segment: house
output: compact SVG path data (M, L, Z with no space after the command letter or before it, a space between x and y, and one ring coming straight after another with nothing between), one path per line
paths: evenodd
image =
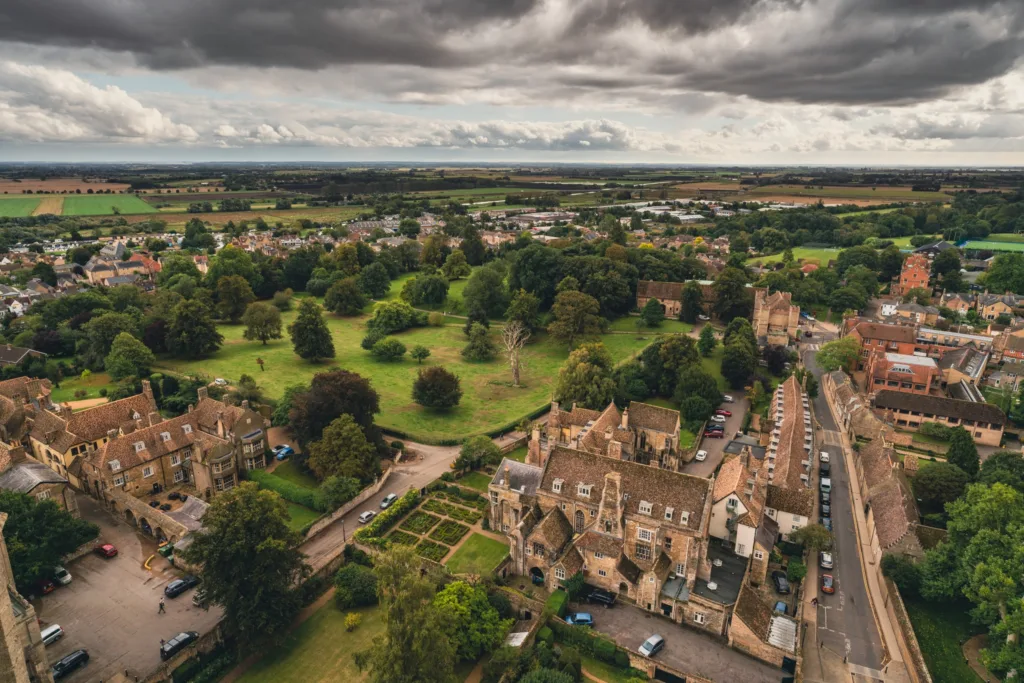
M777 539L778 525L774 520L764 514L767 488L767 469L762 466L752 471L753 462L750 447L745 447L739 455L728 459L723 463L715 480L713 491L709 535L722 540L724 546L732 548L737 556L753 557L759 568L759 583L764 580L767 569L767 559Z
M74 491L70 488L67 480L42 463L26 454L23 447L0 444L0 490L25 494L40 500L52 500L60 507L77 517L79 513Z
M47 355L33 349L13 346L10 344L0 346L0 366L5 366L18 365L29 358L43 358Z
M777 292L769 295L766 289L760 288L755 292L752 325L756 336L759 342L770 345L787 346L791 340L799 336L798 328L800 316L800 307L792 304L792 294L788 292Z
M977 296L977 308L980 317L985 320L994 320L1001 316L1013 317L1016 310L1024 306L1024 298L1008 292L1002 295L992 294L986 292Z
M860 494L865 503L867 518L867 536L865 540L872 548L875 562L879 561L883 552L909 556L920 560L924 553L915 532L920 520L914 503L914 499L906 484L896 474L897 457L892 446L892 432L888 428L863 445L853 456L860 486Z
M923 289L929 292L929 280L931 263L926 255L922 253L913 253L904 260L900 275L893 282L890 288L890 294L897 296L902 296L913 289Z
M642 310L650 299L655 299L664 307L666 317L677 318L681 314L682 292L685 283L675 282L666 282L644 281L640 280L637 285L637 308Z
M798 621L789 616L777 613L762 594L745 584L741 589L735 607L728 637L728 645L776 667L783 667L787 664L795 664L798 636L800 632Z
M944 386L965 381L976 386L983 376L986 369L990 355L987 351L978 350L972 343L945 353L938 362L938 367L941 374L941 381Z
M878 347L874 347L865 362L865 391L872 392L884 389L924 395L931 393L932 387L938 383L940 375L936 361L932 358L925 356L889 353Z
M974 296L967 294L952 292L944 292L940 298L939 306L947 308L961 315L966 314L974 305Z
M933 258L940 253L949 249L955 249L956 247L952 244L944 240L941 240L936 242L921 246L915 249L913 253L923 255L929 258Z
M913 327L857 321L847 333L859 340L861 347L861 358L856 369L860 369L875 348L888 352L906 355L912 355L917 349L917 336Z
M769 407L769 422L773 425L766 454L768 488L766 495L766 513L778 523L780 533L786 535L809 523L809 511L813 506L814 493L810 486L810 478L815 460L813 456L813 430L810 417L808 400L795 377L791 376L777 388ZM792 498L793 501L779 508L782 498ZM780 516L785 511L790 517ZM789 508L800 511L790 513ZM773 495L773 487L777 492Z
M123 259L126 252L126 245L120 241L113 241L107 243L100 251L98 255L101 259L109 261L119 261Z
M923 306L914 302L898 304L895 309L895 316L901 319L915 323L928 325L932 325L936 324L940 316L939 309L933 306Z
M876 392L873 402L874 411L883 420L904 429L917 430L923 422L937 422L951 427L962 426L971 433L977 445L1000 446L1007 416L996 406L982 401L930 396L922 396L887 390Z
M0 595L0 612L3 616L0 627L0 675L5 683L52 683L53 678L45 645L42 641L39 618L31 603L17 592L8 549L3 534L8 517L7 513L0 513L0 581L3 585Z
M917 334L918 345L931 356L938 357L951 350L967 345L973 345L976 349L988 351L993 348L995 339L989 336L928 328L919 328Z

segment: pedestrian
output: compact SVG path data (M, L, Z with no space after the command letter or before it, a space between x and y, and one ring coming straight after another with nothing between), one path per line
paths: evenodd
M158 614L162 614L166 613L164 601L162 597L159 602Z

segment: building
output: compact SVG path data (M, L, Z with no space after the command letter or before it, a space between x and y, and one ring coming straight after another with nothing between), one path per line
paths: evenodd
M927 256L922 253L913 253L904 260L900 275L894 281L890 288L890 293L896 296L902 296L913 289L923 289L929 292L929 281L931 264Z
M971 433L977 445L1000 446L1006 421L1006 415L996 406L985 402L933 396L921 396L883 389L876 394L873 401L873 409L880 418L903 429L916 430L925 422L935 422L952 427L961 426Z
M763 581L767 568L767 559L777 539L778 525L774 520L764 514L767 485L766 468L751 469L756 463L751 456L750 447L745 447L738 456L730 458L723 463L715 480L713 491L709 535L723 540L723 547L731 547L737 556L752 558L760 571L751 571Z
M10 344L0 346L0 366L7 366L18 365L26 360L30 358L43 358L47 355L33 349L13 346Z
M770 345L787 346L791 340L799 336L798 328L800 316L800 308L792 303L792 294L788 292L777 292L773 294L768 294L767 289L759 289L755 292L752 325L758 341Z
M929 328L918 328L917 339L920 349L927 352L929 356L940 357L949 350L961 347L969 344L980 350L991 350L996 340L992 337L949 330L945 331Z
M60 507L76 517L79 513L74 491L70 488L66 479L45 465L26 454L23 447L0 444L0 490L16 492L31 496L39 500L52 500Z
M902 320L914 323L928 325L935 325L940 317L939 309L933 306L923 306L915 302L901 303L896 306L893 314Z
M22 444L30 425L30 418L39 411L51 406L50 397L51 385L48 379L33 379L26 377L21 377L0 382L0 442L16 447Z
M875 349L879 349L886 352L907 355L911 355L918 349L917 336L914 327L857 321L847 333L851 336L857 338L861 346L861 360L856 368L850 370L860 369Z
M963 315L967 313L974 305L974 297L969 294L950 292L948 293L944 292L941 297L938 306L947 308L956 313Z
M941 240L936 242L921 246L915 249L913 253L924 255L930 259L935 257L940 253L949 249L955 249L956 247L952 244L944 240Z
M681 312L682 296L683 287L685 283L674 282L639 281L637 287L637 306L641 311L650 299L655 299L664 307L666 316L672 318L678 318Z
M874 552L873 561L878 562L884 552L909 556L919 559L924 556L923 550L914 532L920 521L912 493L896 473L897 458L890 439L892 432L888 428L863 445L854 456L862 500L866 503L868 538L865 539Z
M1017 310L1024 306L1024 298L1008 292L1004 294L991 294L986 292L977 296L977 309L980 317L985 320L995 320L1002 315L1012 318Z
M941 379L943 386L954 384L964 381L974 385L977 385L985 373L990 355L987 351L979 350L971 344L944 353L938 363L938 367L941 374Z
M917 355L910 355L886 352L875 346L865 362L865 390L870 393L884 389L924 395L931 393L933 386L937 387L940 375L936 361L930 357Z
M769 409L769 423L773 425L766 455L768 487L766 493L766 514L778 524L780 533L784 536L809 523L810 512L813 508L814 493L811 487L811 476L815 460L813 456L813 429L811 424L808 399L797 382L795 376L791 376L777 388Z
M0 590L0 681L7 683L53 683L53 678L41 634L39 621L32 605L17 592L14 582L13 573L7 547L3 537L3 529L7 520L7 513L0 513L0 579L6 590Z

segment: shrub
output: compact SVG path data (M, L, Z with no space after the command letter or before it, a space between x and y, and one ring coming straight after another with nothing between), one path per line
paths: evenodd
M450 550L448 546L424 539L416 548L417 554L426 559L436 562L441 562Z
M288 501L317 511L324 512L324 501L317 496L317 492L262 470L250 470L247 474L249 479L258 483L261 488L276 492L283 498Z
M377 580L373 570L358 564L346 564L339 569L335 576L335 602L339 609L348 609L354 607L368 606L377 604Z
M373 566L372 558L369 554L352 544L346 546L343 554L347 563L354 563L369 567Z
M913 598L918 596L921 582L921 573L919 567L906 557L889 554L885 554L882 559L881 564L883 575L891 579L897 586L904 598Z
M440 327L444 325L444 315L439 312L433 312L428 314L428 318L427 319L430 326Z
M445 520L438 525L430 535L431 539L438 541L447 545L454 545L470 530L467 526L451 520Z
M537 641L552 645L554 641L554 635L551 628L547 626L544 626L539 629L536 637Z
M404 450L404 443L399 440L394 440L390 442L390 447L395 450Z
M360 626L362 619L360 614L356 613L348 613L345 618L345 630L349 632L353 631Z
M594 655L599 659L610 664L614 664L618 650L615 643L601 638L596 638L594 644Z
M394 530L386 538L387 542L392 544L407 545L415 545L420 540L417 536L398 530Z
M617 648L614 655L614 663L618 668L627 669L630 665L630 660L628 654L624 651Z
M507 619L512 617L514 613L512 604L508 596L502 591L498 590L494 590L488 594L488 601L497 611L501 619Z
M389 362L400 360L407 350L407 348L400 340L393 338L385 338L375 343L371 350L372 355L377 359L382 361Z
M371 351L377 343L385 338L385 334L375 329L371 329L364 337L360 345L365 350Z
M407 530L417 534L422 534L427 532L436 524L441 520L437 517L422 511L415 511L400 525L401 529Z
M922 434L948 442L951 436L952 428L948 426L934 422L923 422L917 430Z
M410 490L386 510L382 512L368 524L357 531L354 535L356 540L371 544L379 544L381 536L408 512L416 506L419 500L418 490Z
M551 594L546 601L544 611L547 613L556 615L559 617L564 617L566 610L569 598L568 594L564 591L560 589Z
M420 369L413 384L412 397L415 402L425 407L432 408L449 408L457 405L461 399L462 393L459 377L439 365Z

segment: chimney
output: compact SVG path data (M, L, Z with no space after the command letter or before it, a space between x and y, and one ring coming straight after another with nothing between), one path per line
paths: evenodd
M250 406L249 401L248 399L243 399L241 402L241 408L244 410L248 410Z
M628 412L629 410L628 405L624 410L621 417L621 425L622 429L628 429Z
M224 438L225 436L225 429L223 421L223 416L224 414L222 410L217 412L217 422L216 420L217 428L217 433L219 437Z
M505 470L504 472L503 487L507 489L511 488L510 471L510 466L506 464Z
M197 392L198 398L200 401L209 397L208 392L208 387L204 386L198 388Z
M142 394L151 402L151 404L155 405L155 399L150 382L147 378L141 381L142 390Z
M192 413L194 408L194 406L193 404L189 404L188 407L188 413Z
M108 440L111 440L117 437L118 433L118 429L111 429L107 431L107 436Z

